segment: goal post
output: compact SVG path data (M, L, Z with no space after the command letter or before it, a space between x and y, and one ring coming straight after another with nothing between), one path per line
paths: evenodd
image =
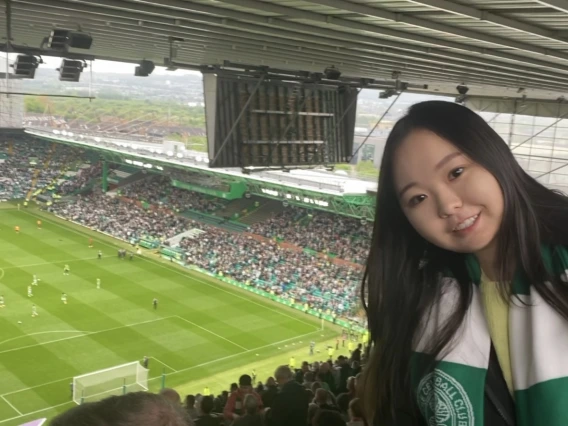
M73 401L77 404L96 401L115 395L121 395L129 392L144 391L148 391L148 374L149 370L145 368L138 362L132 362L81 375L73 378Z

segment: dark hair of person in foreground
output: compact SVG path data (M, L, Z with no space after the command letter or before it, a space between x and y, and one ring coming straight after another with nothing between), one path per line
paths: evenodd
M113 396L97 402L87 403L77 406L58 416L51 421L50 426L186 426L192 423L182 406L176 406L162 396L144 392L135 392L120 396Z

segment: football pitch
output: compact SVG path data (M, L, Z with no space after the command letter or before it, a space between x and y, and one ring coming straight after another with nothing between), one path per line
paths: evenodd
M35 210L21 210L5 204L0 208L0 294L5 298L5 307L0 309L0 426L18 425L40 417L51 417L73 406L70 390L71 377L150 357L150 390L158 390L165 379L165 386L199 393L205 385L218 393L239 377L220 378L222 372L265 366L267 372L275 369L270 360L294 355L300 361L307 358L308 341L324 342L336 336L338 332L330 326L323 328L317 319L216 280L157 259L156 255L149 252L132 260L117 258L117 249L122 243ZM34 274L41 280L33 288L33 297L28 297L27 290ZM63 275L64 264L70 265L70 275ZM37 306L38 317L32 317L32 303ZM67 293L68 304L61 302L61 293ZM159 300L157 310L151 305L154 298ZM94 241L94 248L87 247L90 236ZM42 220L42 230L36 227L37 218ZM96 278L101 279L101 289L96 288ZM98 249L103 251L102 260L97 258ZM22 229L18 235L14 230L15 225Z

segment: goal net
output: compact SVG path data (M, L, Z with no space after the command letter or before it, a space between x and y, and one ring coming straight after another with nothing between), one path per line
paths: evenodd
M148 369L144 368L139 362L133 362L73 377L73 401L77 404L96 401L115 395L121 395L128 392L144 391L148 391Z

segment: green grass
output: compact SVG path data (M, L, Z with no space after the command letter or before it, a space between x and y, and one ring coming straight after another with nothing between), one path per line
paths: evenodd
M327 327L323 330L316 319L202 275L162 261L150 251L132 261L117 259L116 250L123 243L35 210L19 211L4 204L0 210L0 293L6 298L6 307L0 310L0 426L16 425L41 417L50 417L73 406L70 396L69 384L74 376L141 359L145 355L150 356L150 390L160 389L164 371L166 386L177 388L182 394L201 391L206 384L215 392L225 389L243 372L248 373L255 367L259 380L272 373L276 365L295 355L298 363L307 358L308 341L315 339L320 347L337 335L337 330ZM39 286L33 288L34 298L27 298L27 286L31 284L33 273L41 279ZM31 318L31 303L37 304L39 317ZM70 264L71 276L63 276L63 264ZM60 299L62 291L67 293L69 302L64 306ZM159 299L158 310L154 310L151 303L154 296ZM95 238L95 248L88 248L88 236ZM35 224L39 216L44 223L40 231ZM102 280L102 289L96 290L96 277ZM96 254L100 248L105 258L98 260ZM20 235L13 232L15 224L21 227Z

